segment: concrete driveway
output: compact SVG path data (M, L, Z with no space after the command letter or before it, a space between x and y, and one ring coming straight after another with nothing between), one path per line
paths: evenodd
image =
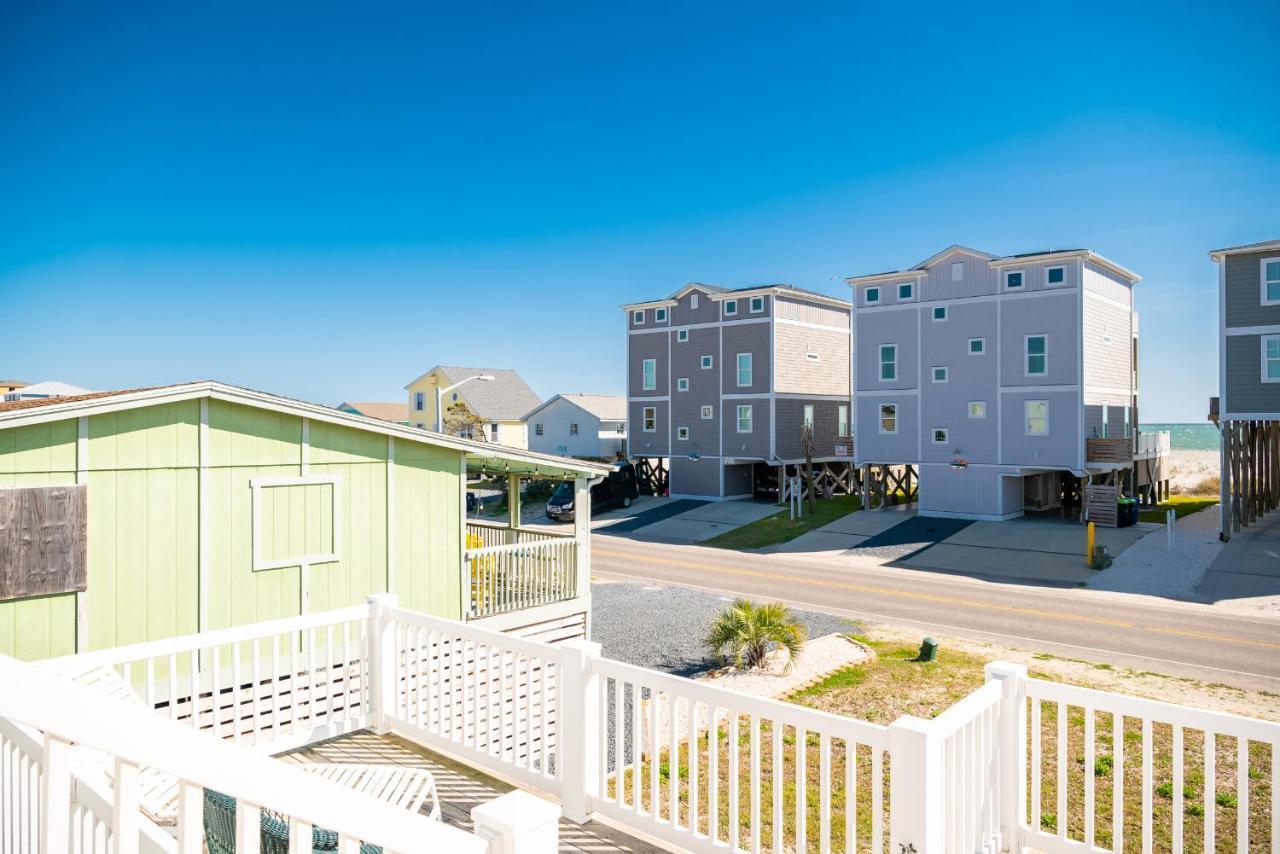
M1274 511L1269 516L1238 532L1234 532L1217 557L1210 565L1196 590L1196 597L1202 601L1216 603L1232 600L1262 600L1266 597L1274 597L1272 602L1260 601L1256 603L1271 610L1280 609L1280 513Z
M770 501L734 500L709 502L632 531L632 538L653 542L687 544L702 542L730 530L780 512L785 509Z
M901 505L893 507L865 512L853 512L829 524L789 541L760 549L764 553L778 553L834 556L858 546L915 515L914 505Z

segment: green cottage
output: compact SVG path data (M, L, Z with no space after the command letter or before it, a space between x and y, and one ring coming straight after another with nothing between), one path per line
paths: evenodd
M580 509L588 506L590 483L609 471L605 466L453 437L216 382L0 403L0 653L30 661L361 604L371 594L392 591L406 608L552 640L587 635L589 608L589 512L564 531L519 528L519 480L522 475L574 480ZM507 477L510 515L506 525L466 519L467 473Z

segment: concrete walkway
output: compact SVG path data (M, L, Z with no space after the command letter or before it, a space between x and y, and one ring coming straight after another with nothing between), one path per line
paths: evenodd
M1195 596L1199 601L1247 609L1280 613L1280 512L1272 512L1268 516L1233 534L1209 567L1195 592ZM1211 510L1216 518L1217 507Z
M705 502L670 517L636 529L632 533L633 537L644 541L677 544L690 544L705 541L725 532L775 514L785 509L769 501L740 500ZM608 533L616 533L619 527L613 526Z

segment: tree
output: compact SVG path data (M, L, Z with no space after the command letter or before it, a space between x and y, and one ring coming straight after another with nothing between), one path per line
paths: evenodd
M791 668L800 655L807 638L807 633L803 625L796 621L787 607L781 602L758 604L746 599L737 599L714 618L704 643L717 661L722 662L731 659L738 668L763 667L768 653L775 648L785 650L788 656L787 669Z
M812 459L815 443L813 425L807 421L802 424L801 433L801 440L805 458L805 476L807 481L809 510L811 514L816 512L816 486L813 473L813 463Z
M464 402L457 401L445 409L442 421L443 430L446 434L475 439L479 441L488 441L489 437L485 427L488 422L471 412Z

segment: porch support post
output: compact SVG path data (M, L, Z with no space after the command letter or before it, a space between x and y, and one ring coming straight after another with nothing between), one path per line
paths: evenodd
M943 741L934 722L911 716L903 716L889 726L891 809L890 816L890 850L895 851L912 851L916 854L940 854L944 849L943 817L944 780Z
M398 606L398 596L387 593L379 593L366 597L369 608L367 629L369 686L369 719L371 728L378 733L389 732L389 718L395 708L396 696L395 664L397 653L391 623L386 614L386 609Z
M1026 802L1027 754L1025 741L1026 725L1027 669L1026 665L1003 662L990 662L984 668L986 681L999 680L1003 685L996 733L999 781L1001 800L997 807L1001 831L1002 848L1012 851L1022 851L1022 809Z
M590 596L590 534L591 504L590 486L594 479L580 477L574 480L574 535L576 578L575 595L580 598Z
M601 644L576 637L559 645L567 653L562 661L562 677L563 702L558 706L564 722L563 762L561 803L564 816L573 822L584 823L591 819L595 801L601 795L600 756L602 733L601 680L597 663L600 656Z
M520 527L521 519L521 503L520 476L516 474L507 474L507 490L508 524L513 532ZM516 540L513 534L509 542L513 544Z

